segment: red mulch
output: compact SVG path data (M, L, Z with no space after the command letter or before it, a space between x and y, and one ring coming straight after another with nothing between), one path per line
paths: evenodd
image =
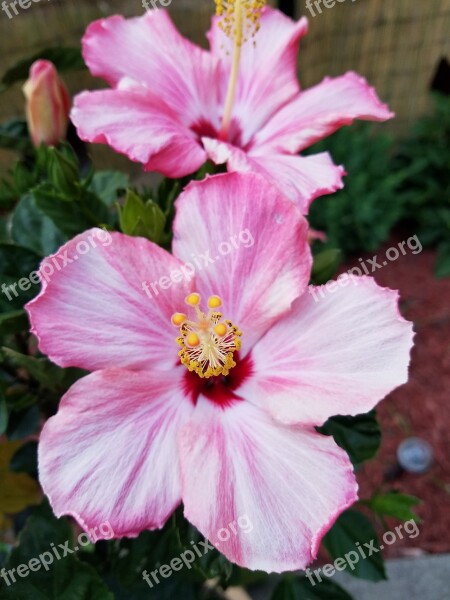
M358 475L361 498L368 497L379 487L385 491L394 489L422 498L423 504L416 509L423 522L420 526L420 535L414 539L399 540L388 549L387 556L397 556L407 553L413 548L419 548L425 552L438 553L450 552L450 313L450 278L436 279L433 275L433 265L436 258L436 252L426 250L414 255L405 245L407 253L372 274L380 285L399 290L401 295L401 311L405 318L414 322L416 333L409 382L396 390L381 402L378 408L378 414L383 434L382 446L376 458L363 466ZM403 438L417 436L428 441L433 447L435 458L434 466L424 475L403 474L392 480L386 480L386 475L396 463L396 449ZM382 264L387 249L409 238L405 236L393 240L377 253ZM344 266L343 271L359 264L357 258ZM373 258L369 254L361 258Z

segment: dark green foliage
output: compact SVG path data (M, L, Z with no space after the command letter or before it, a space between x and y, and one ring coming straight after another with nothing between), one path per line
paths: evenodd
M307 152L330 151L336 163L344 165L348 174L345 180L345 188L332 196L320 198L314 201L311 208L310 219L312 227L326 232L329 246L340 249L345 257L367 251L374 251L387 240L393 227L400 224L412 234L417 235L423 245L438 248L436 275L443 276L450 275L450 97L435 95L435 113L420 120L406 139L396 146L385 134L376 133L368 126L345 128L313 147Z

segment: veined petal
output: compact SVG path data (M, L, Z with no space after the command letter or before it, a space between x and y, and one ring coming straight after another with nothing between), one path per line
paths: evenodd
M171 316L191 289L179 272L180 262L166 251L145 239L93 229L76 237L65 245L53 256L45 259L39 269L43 285L41 293L27 305L33 332L38 337L40 350L61 367L75 366L89 370L117 367L148 370L154 367L171 369L178 361Z
M141 89L132 87L124 90L107 90L81 93L75 98L71 118L77 128L79 136L85 141L108 144L116 151L125 154L132 160L144 164L146 170L154 170L171 177L182 177L195 171L206 161L206 154L193 132L181 124L177 116L163 103Z
M295 303L291 312L277 323L252 350L253 376L246 381L243 393L269 409L273 417L285 423L296 423L308 425L321 425L330 417L336 415L355 415L369 411L390 392L407 381L413 337L412 323L405 321L398 312L398 293L378 286L372 278L346 275L332 286L312 287Z
M72 515L87 532L108 522L114 532L107 531L108 537L137 536L142 530L161 528L180 502L181 496L181 482L176 439L180 429L190 417L194 406L184 396L182 385L184 370L180 367L168 373L110 370L97 372L78 381L63 398L57 415L47 421L41 434L39 449L39 467L40 481L56 515ZM101 529L96 539L106 536Z
M357 499L357 485L348 456L332 439L302 428L284 426L274 421L265 412L245 401L236 403L224 410L205 400L200 400L192 419L183 429L180 435L180 457L185 515L228 559L243 567L278 572L304 568L316 557L320 541L339 515Z
M300 89L297 76L297 57L300 38L307 33L308 27L307 19L303 18L298 22L293 21L280 12L266 7L260 19L260 28L254 39L250 39L242 45L240 68L233 113L242 133L241 144L246 145L258 129L279 109L296 95ZM212 53L221 60L223 67L223 74L221 78L221 96L224 102L231 65L233 43L218 26L218 19L214 18L208 36Z
M323 153L306 157L278 153L269 149L268 153L255 155L246 153L232 145L209 138L203 138L202 140L209 157L217 164L227 163L227 167L230 172L252 172L261 174L265 179L280 190L284 196L296 204L303 214L307 214L312 201L320 196L332 193L343 187L342 177L345 173L343 167L335 165L328 153Z
M267 147L280 151L288 152L294 154L335 132L339 128L345 125L349 125L356 119L375 121L386 121L394 116L386 104L381 103L374 88L370 87L365 79L353 72L349 72L345 75L335 78L325 78L323 82L301 93L277 113L256 135L252 144L252 150L259 153L266 152Z
M234 173L214 176L204 181L191 183L177 200L177 212L174 224L174 236L173 249L175 256L193 266L196 276L198 291L206 296L216 294L222 298L224 318L228 318L243 331L242 342L244 355L255 342L276 320L290 308L291 304L305 289L310 276L311 260L310 248L307 242L307 224L297 209L259 175Z
M218 97L215 83L218 76L218 60L208 52L193 44L183 37L175 28L166 10L152 10L140 17L126 19L118 15L96 21L90 24L83 39L83 55L92 74L103 78L113 87L117 87L123 79L130 79L158 96L160 105L165 104L177 114L185 126L200 119L210 120L217 116L218 106Z

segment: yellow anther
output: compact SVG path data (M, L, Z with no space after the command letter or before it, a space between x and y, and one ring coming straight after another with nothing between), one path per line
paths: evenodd
M197 306L200 302L200 295L197 293L192 293L186 297L185 301L188 305L193 306Z
M217 324L214 328L215 333L220 337L224 337L227 332L227 326L223 323Z
M187 336L186 341L188 346L194 348L200 345L200 339L198 335L194 333L192 333Z
M180 313L176 313L172 316L171 321L173 326L178 327L187 319L187 316L184 314Z
M222 305L222 301L220 297L218 296L211 296L208 301L208 307L212 309L218 308Z

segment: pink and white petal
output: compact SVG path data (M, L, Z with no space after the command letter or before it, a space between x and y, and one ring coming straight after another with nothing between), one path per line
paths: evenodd
M97 538L136 537L142 530L161 528L181 501L181 480L177 447L177 434L192 414L193 406L183 393L184 368L172 369L171 374L160 372L134 372L117 369L97 372L78 381L63 397L57 415L47 421L41 434L39 448L39 475L41 484L57 516L72 515L87 532L97 528ZM105 533L99 526L106 523L110 525Z
M224 410L201 398L193 417L180 433L180 459L185 517L230 560L243 567L271 572L303 569L316 557L321 540L339 515L357 499L357 485L348 456L331 438L323 436L312 430L279 424L263 411L246 401L238 402Z
M117 15L93 22L88 28L83 39L83 55L92 74L103 78L113 87L118 87L123 79L130 79L158 96L160 104L167 104L179 117L186 126L200 119L210 119L216 116L218 109L218 96L214 91L216 78L220 75L218 60L209 53L182 37L173 24L167 12L161 9L148 12L141 17L127 19Z
M190 264L196 273L198 291L206 297L216 294L222 297L224 318L231 319L243 332L242 342L244 356L256 341L280 316L290 309L292 302L306 289L311 267L311 254L307 239L308 224L296 208L259 175L234 173L214 176L204 181L191 183L178 199L174 230L173 252L180 260Z
M268 181L279 189L284 196L296 204L303 214L307 214L312 201L320 196L332 193L343 188L342 178L345 174L343 167L334 164L328 152L305 157L297 155L293 156L274 152L260 155L245 154L242 150L228 144L209 138L203 138L202 141L209 157L218 164L227 163L227 167L230 172L259 173Z
M244 383L243 394L268 408L273 417L284 423L296 423L310 425L320 425L333 415L355 415L368 412L390 392L407 381L411 350L413 343L413 325L403 319L398 310L398 292L379 287L372 278L345 275L331 286L311 287L294 305L289 315L278 322L252 350L253 376Z
M252 148L259 153L266 152L268 147L280 151L288 152L294 154L328 136L344 125L349 125L356 119L360 119L372 121L385 121L396 116L389 109L386 104L381 103L374 88L370 87L364 78L353 72L349 72L344 75L336 78L325 78L323 82L301 93L274 116L256 135L252 143Z
M87 142L109 144L115 151L125 154L132 160L144 164L146 170L154 170L171 177L182 177L196 171L206 160L206 154L193 133L181 124L171 110L148 94L135 88L120 90L107 90L81 93L75 98L71 118L81 138Z
M278 110L298 93L300 89L297 76L297 57L300 38L307 33L308 23L306 17L297 22L290 19L280 12L266 7L260 19L261 27L254 39L250 39L242 45L240 68L233 111L233 115L242 132L241 145L247 144L258 129ZM222 61L223 69L221 95L224 104L231 65L233 43L218 26L218 19L214 18L208 36L212 53Z
M179 275L180 262L166 251L145 239L93 229L78 236L66 244L54 255L45 259L40 268L42 287L40 294L27 305L33 332L38 338L40 350L61 367L74 366L89 370L116 367L147 370L153 368L170 369L178 362L174 328L170 321L172 314L184 305L184 296L192 289Z

